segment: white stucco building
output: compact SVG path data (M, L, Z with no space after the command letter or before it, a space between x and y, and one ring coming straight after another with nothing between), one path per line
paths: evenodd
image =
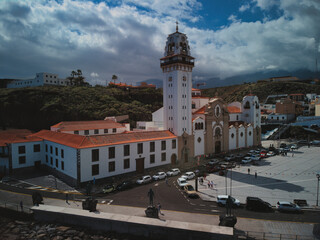
M13 80L7 84L7 88L16 88L31 87L44 86L49 85L62 86L66 86L70 85L70 80L66 79L60 79L57 74L46 73L42 72L43 73L37 73L35 78L34 79L14 80Z

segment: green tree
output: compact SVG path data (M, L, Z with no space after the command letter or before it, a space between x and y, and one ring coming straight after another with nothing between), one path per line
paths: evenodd
M82 72L79 68L77 71L72 71L70 75L67 79L71 80L70 81L71 86L72 85L79 86L86 86L90 85L86 82L85 83L85 78L83 77Z

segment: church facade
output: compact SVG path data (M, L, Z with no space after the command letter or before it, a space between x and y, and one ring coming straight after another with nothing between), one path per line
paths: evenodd
M199 96L199 90L192 88L192 70L194 66L194 58L191 54L187 36L179 32L177 27L175 32L169 35L166 43L164 57L160 59L160 63L163 73L163 113L162 117L164 130L168 130L178 137L178 155L177 162L173 163L182 165L195 159L200 156L215 154L232 150L256 146L261 144L261 115L258 97L253 95L248 95L243 98L242 102L235 102L228 104L218 97L211 99ZM159 118L153 120L159 122Z

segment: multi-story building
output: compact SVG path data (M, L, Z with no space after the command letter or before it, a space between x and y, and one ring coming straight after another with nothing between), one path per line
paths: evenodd
M31 87L44 86L49 85L62 86L66 86L71 85L70 80L66 79L59 79L57 74L45 73L37 73L35 78L33 79L17 80L13 80L7 83L7 88L16 88Z

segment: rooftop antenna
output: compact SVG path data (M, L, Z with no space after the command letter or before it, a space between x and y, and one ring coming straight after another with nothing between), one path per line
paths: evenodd
M178 32L178 21L176 21L176 32Z

